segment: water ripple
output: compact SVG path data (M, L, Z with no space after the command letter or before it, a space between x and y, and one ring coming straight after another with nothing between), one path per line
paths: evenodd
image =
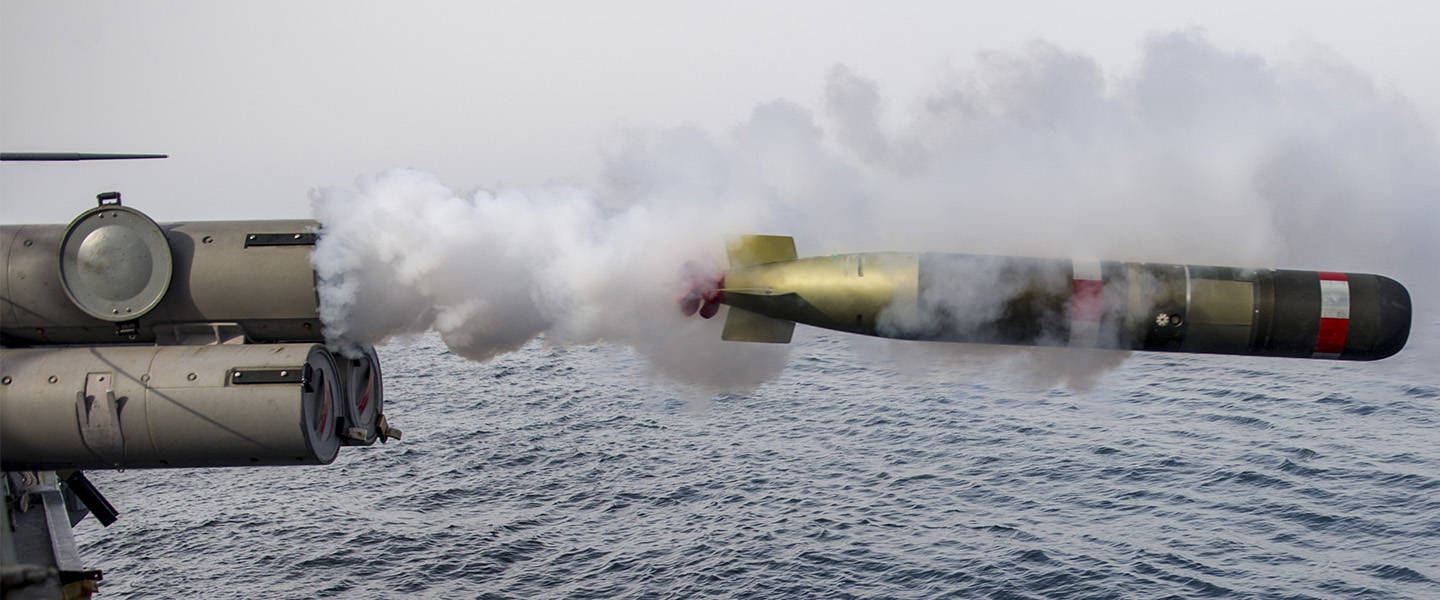
M1024 381L928 376L856 356L843 336L821 335L799 342L783 376L751 393L702 395L650 380L639 357L616 347L557 349L535 344L482 366L462 360L431 338L381 349L387 372L387 414L408 434L402 443L346 450L331 467L98 473L91 476L123 513L115 527L101 528L89 519L76 530L87 561L106 570L104 597L631 598L1407 598L1436 597L1440 570L1440 444L1434 444L1440 381L1423 364L1378 371L1373 366L1272 359L1136 355L1089 394L1027 389Z

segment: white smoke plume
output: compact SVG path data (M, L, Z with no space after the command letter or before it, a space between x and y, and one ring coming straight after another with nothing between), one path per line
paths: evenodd
M636 205L616 212L602 211L591 194L568 188L455 194L428 173L399 169L360 179L355 190L329 189L315 193L315 212L324 229L313 258L320 280L321 314L332 343L338 347L380 342L391 337L436 330L455 354L482 361L518 347L542 334L552 343L577 344L606 341L630 344L651 358L660 369L684 379L720 386L752 384L772 376L783 364L783 349L763 348L744 353L721 343L715 323L682 318L675 301L683 290L677 280L685 260L714 259L712 245L690 236L714 237L727 228L722 221L709 224L689 206Z
M784 365L784 347L719 342L720 321L680 317L674 300L685 291L683 264L692 259L723 267L723 238L736 233L793 234L801 255L887 250L922 251L1359 271L1391 275L1409 287L1417 305L1415 339L1433 322L1440 233L1440 143L1405 101L1333 57L1320 53L1284 63L1217 48L1192 31L1151 38L1135 71L1107 74L1089 57L1037 42L1016 51L983 53L973 69L942 74L934 93L918 101L894 103L874 83L842 66L830 74L819 114L785 100L758 106L749 120L722 137L693 129L628 133L608 156L603 185L593 190L558 187L456 193L425 173L400 169L360 179L353 189L325 189L314 193L314 211L324 230L315 257L326 329L339 347L436 329L456 353L483 361L540 335L553 344L611 342L632 345L673 377L710 384L744 386L772 377ZM1056 373L1053 382L1083 387L1125 355L1048 350L1013 363Z

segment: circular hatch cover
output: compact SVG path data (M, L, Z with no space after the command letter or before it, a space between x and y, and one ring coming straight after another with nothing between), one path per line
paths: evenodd
M160 303L168 289L173 269L172 253L165 234L155 222L139 211L116 204L104 204L80 214L66 229L60 249L60 277L63 289L74 304L89 315L106 321L117 322L139 319Z

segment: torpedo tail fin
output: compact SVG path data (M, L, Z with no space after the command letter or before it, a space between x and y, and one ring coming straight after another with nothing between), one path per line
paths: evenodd
M756 235L743 235L731 240L728 245L729 268L736 268L759 264L791 260L795 260L797 256L793 238L788 236Z
M770 343L790 343L795 322L774 318L733 306L729 306L721 339L728 341L740 341Z
M723 340L771 343L790 343L795 325L793 321L778 319L732 305L728 309L722 336ZM729 268L734 269L768 263L793 260L797 258L793 238L786 236L758 235L744 235L731 239L727 245ZM745 293L741 289L735 293Z

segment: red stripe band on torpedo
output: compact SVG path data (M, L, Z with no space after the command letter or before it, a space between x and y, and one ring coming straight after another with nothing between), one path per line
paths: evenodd
M1318 281L1321 294L1320 316L1316 342L1312 356L1319 358L1337 358L1343 352L1348 333L1348 324L1350 313L1350 294L1348 279L1344 273L1336 272L1317 272Z
M1320 327L1314 352L1314 356L1321 356L1338 357L1343 351L1348 332L1348 319L1339 319L1321 318Z
M1091 259L1073 259L1072 264L1072 292L1069 309L1070 325L1070 345L1078 347L1096 347L1098 343L1099 324L1103 311L1102 295L1103 283L1100 261Z
M1101 294L1103 283L1099 280L1083 280L1077 279L1072 282L1071 313L1071 321L1086 321L1099 322L1102 313Z

